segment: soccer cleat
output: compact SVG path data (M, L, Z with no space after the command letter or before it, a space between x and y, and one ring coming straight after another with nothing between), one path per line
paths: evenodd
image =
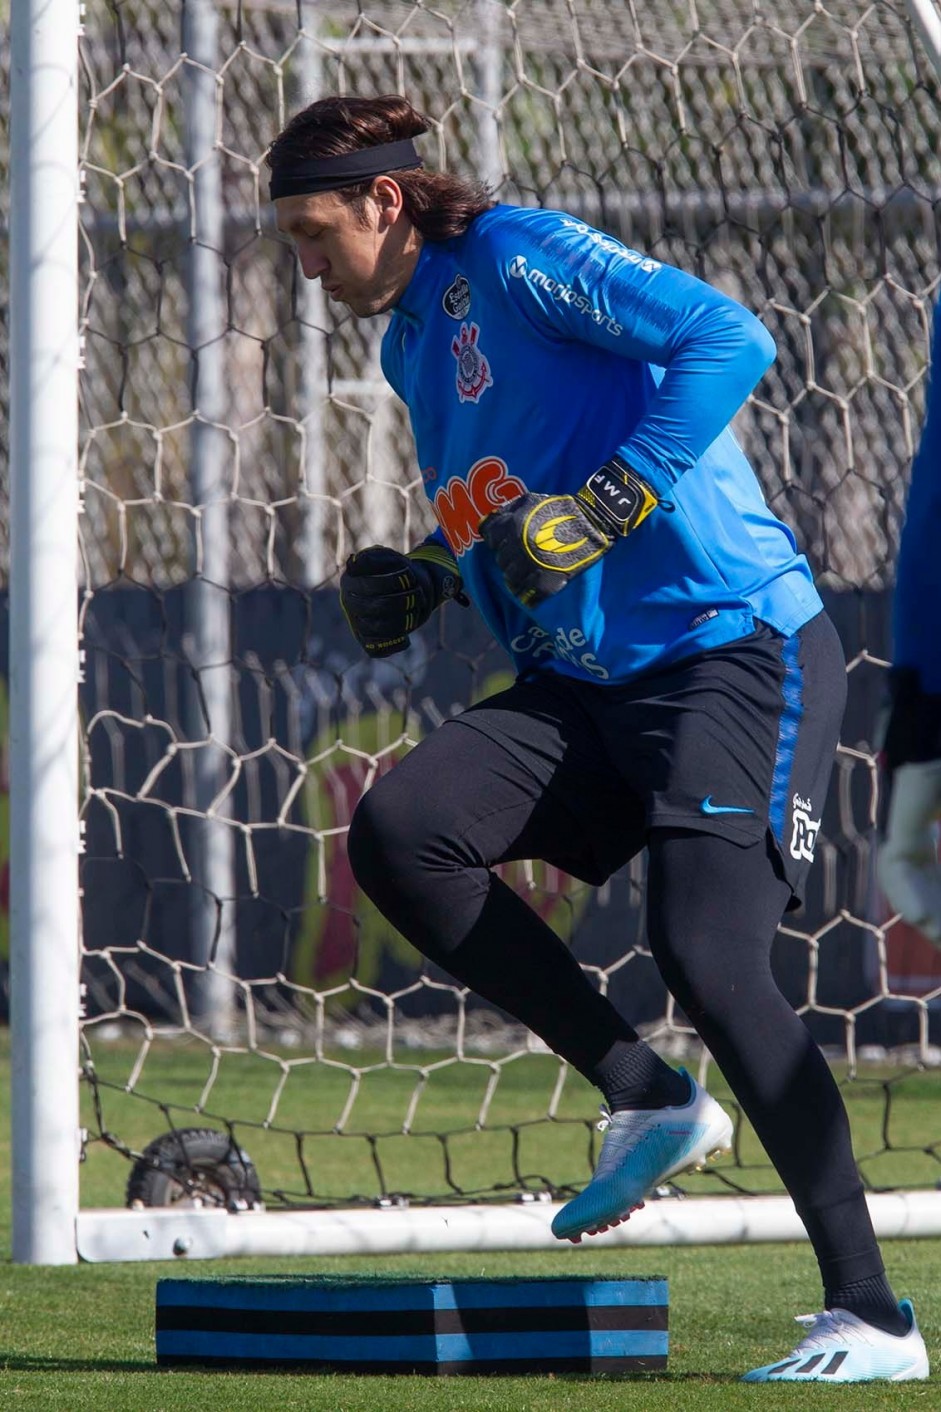
M579 1242L583 1234L595 1235L621 1222L643 1206L645 1195L681 1170L701 1168L709 1157L731 1149L733 1123L718 1104L683 1070L689 1082L692 1094L685 1104L650 1110L626 1110L612 1114L603 1107L600 1128L605 1135L595 1173L586 1188L555 1215L551 1229L556 1238Z
M746 1373L742 1380L752 1382L843 1382L924 1380L929 1377L929 1365L925 1344L917 1325L911 1301L903 1299L899 1306L910 1324L906 1335L894 1336L866 1323L851 1312L838 1308L814 1315L797 1316L797 1321L808 1328L807 1334L786 1358Z

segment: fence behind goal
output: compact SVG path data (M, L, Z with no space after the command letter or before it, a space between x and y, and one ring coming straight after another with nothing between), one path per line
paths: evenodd
M81 306L80 552L82 908L82 1204L231 1208L262 1249L279 1248L258 1212L334 1211L349 1230L350 1212L493 1203L491 1238L512 1241L495 1208L510 1201L529 1225L588 1178L594 1151L591 1090L518 1027L426 965L357 892L345 858L344 833L360 793L441 719L508 682L509 665L474 615L450 605L400 657L372 663L358 654L337 607L337 573L349 551L377 541L408 549L431 527L406 418L377 367L384 321L356 322L304 281L267 205L263 152L288 115L322 93L404 91L433 122L421 144L428 163L483 177L509 202L562 208L633 247L709 280L756 312L775 337L779 355L735 427L774 510L796 529L845 642L851 698L807 904L782 927L774 957L781 983L837 1066L851 1109L861 1170L873 1193L936 1186L941 1158L937 1089L941 955L891 917L871 872L879 793L875 740L890 647L887 616L909 464L922 420L931 315L939 278L938 82L901 5L693 0L639 7L588 0L211 4L89 5L80 42ZM701 1068L709 1059L661 985L645 943L643 859L596 892L538 863L508 874L659 1052ZM733 1157L709 1174L682 1179L688 1197L778 1193L781 1187L743 1123ZM91 1258L142 1252L142 1218L79 1222L79 1249Z

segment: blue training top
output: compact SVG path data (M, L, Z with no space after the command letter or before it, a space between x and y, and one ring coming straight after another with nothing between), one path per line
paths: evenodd
M897 580L893 605L894 659L897 666L917 669L922 690L930 694L941 694L941 630L937 624L941 602L941 317L936 309L932 347L932 371L927 394L926 418L912 470L905 520L897 559Z
M499 206L479 216L459 239L425 244L382 342L382 371L409 409L424 484L441 528L430 539L446 543L457 557L465 588L520 672L536 667L581 679L617 682L750 633L757 617L788 636L822 608L809 568L789 529L769 511L754 473L727 425L774 357L774 342L759 321L743 307L694 277L637 253L564 213ZM670 507L655 509L637 529L545 603L527 611L513 598L477 528L482 517L526 491L570 494L617 451Z

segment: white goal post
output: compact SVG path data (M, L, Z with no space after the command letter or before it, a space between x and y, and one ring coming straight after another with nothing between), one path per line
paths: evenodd
M584 1096L536 1042L415 959L351 890L341 847L354 797L441 717L500 681L505 664L451 609L401 666L368 672L342 646L334 576L347 551L386 536L413 543L429 526L404 420L378 373L375 332L334 315L298 276L267 210L262 153L289 111L322 92L404 90L430 114L429 160L484 176L504 200L558 206L723 286L767 321L780 356L738 429L771 503L801 534L844 635L856 705L841 746L811 906L782 927L780 960L797 1004L848 1081L877 1099L856 1140L879 1236L941 1235L941 1130L898 1137L899 1097L938 1081L941 969L875 895L871 864L878 800L874 715L888 654L885 619L908 466L919 430L930 319L939 284L937 149L941 22L936 5L695 0L615 8L600 0L548 0L537 10L496 0L128 1L120 10L71 0L25 0L12 6L10 182L10 1000L13 1119L13 1259L20 1262L550 1248L554 1203L589 1174ZM637 1025L667 1056L706 1066L688 1023L657 989L643 935L643 866L592 897L547 868L521 868L511 879L568 939L598 985L641 1006ZM619 1245L803 1238L803 1228L741 1131L733 1165L654 1202L600 1242ZM222 1158L174 1166L173 1151L207 1128L222 1136ZM166 1204L140 1198L164 1133ZM520 1073L545 1070L545 1094L524 1110ZM461 1086L475 1093L459 1123L441 1118ZM433 1158L426 1192L407 1143ZM557 1140L566 1154L550 1173L541 1165ZM500 1175L482 1180L491 1140Z
M13 1258L21 1262L59 1264L76 1259L75 1221L78 1207L79 1105L75 1078L79 1015L78 780L78 714L79 646L77 605L78 425L77 383L79 367L77 221L79 202L77 0L13 5L11 37L11 336L10 404L11 456L10 762L13 828L11 842L11 989Z

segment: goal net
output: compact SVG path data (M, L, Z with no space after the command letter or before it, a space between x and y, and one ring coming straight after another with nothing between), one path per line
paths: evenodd
M587 1180L596 1150L596 1095L533 1037L420 958L359 894L345 856L345 831L361 792L447 716L509 682L509 664L474 614L449 606L397 657L374 663L360 655L338 609L337 574L349 551L377 541L408 549L432 527L404 410L381 379L377 351L385 321L356 322L304 281L268 205L263 152L288 115L321 94L404 91L432 120L422 148L429 164L483 177L506 202L561 208L640 250L705 278L756 312L776 339L778 357L735 426L769 500L805 548L848 655L849 705L807 900L779 932L774 963L782 986L832 1060L848 1101L862 1174L872 1193L932 1189L941 1175L938 1081L941 954L892 916L874 881L878 722L890 654L889 603L909 465L921 425L931 317L939 279L939 83L901 4L672 0L642 6L595 0L328 0L317 2L90 4L81 41L81 571L82 1205L212 1212L246 1228L265 1214L316 1212L320 1231L381 1210L402 1245L426 1206L494 1205L548 1229L543 1203L564 1199ZM645 943L645 862L640 858L597 891L537 862L504 870L631 1022L666 1057L705 1074L710 1059L662 986ZM670 1198L781 1196L780 1183L742 1120L732 1157L663 1191L662 1210L681 1211ZM108 1245L88 1237L84 1254L142 1254L141 1220ZM714 1070L709 1086L736 1111Z

